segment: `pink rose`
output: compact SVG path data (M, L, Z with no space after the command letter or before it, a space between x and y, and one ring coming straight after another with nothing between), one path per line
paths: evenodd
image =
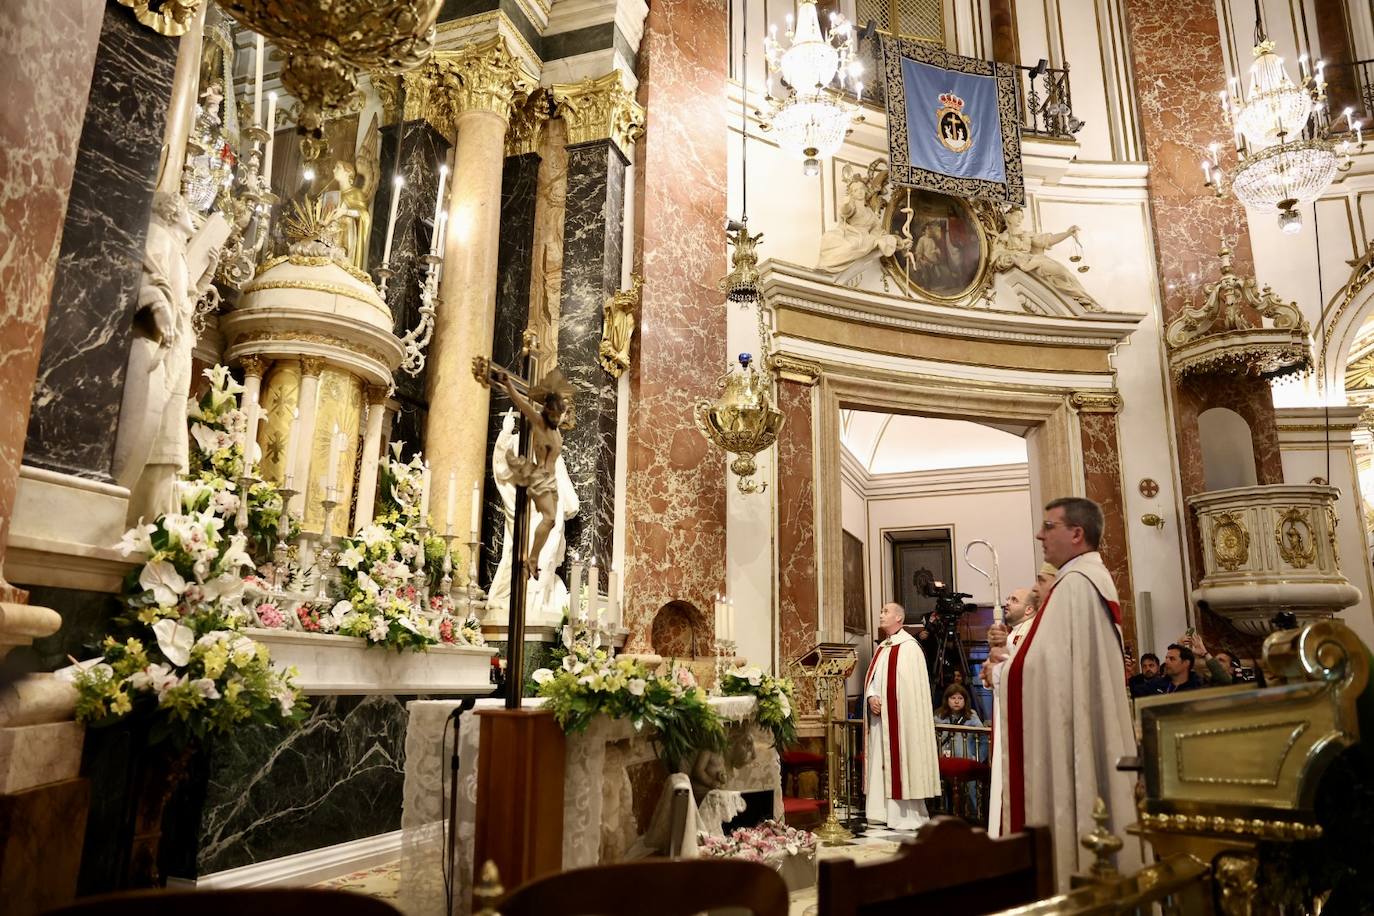
M281 628L284 624L284 616L276 605L269 602L264 602L257 607L256 611L259 622L265 627L272 628Z

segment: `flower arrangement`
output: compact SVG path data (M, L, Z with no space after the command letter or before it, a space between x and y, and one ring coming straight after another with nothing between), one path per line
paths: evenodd
M628 718L636 731L653 730L661 758L672 768L694 756L699 749L722 750L726 736L720 719L708 704L706 694L697 686L688 687L676 678L654 676L643 664L626 658L613 659L605 650L580 643L573 645L556 670L539 669L531 676L565 733L583 732L599 713L615 718Z
M257 476L245 473L244 457L241 441L247 419L237 400L243 389L230 375L227 367L217 366L203 372L210 384L206 392L189 410L190 424L189 475L180 485L183 511L212 512L232 527L239 513L240 478ZM263 563L268 560L281 532L280 525L284 502L275 483L254 479L247 491L246 535L248 550L256 562ZM292 540L299 531L297 523L290 519L286 539Z
M769 819L754 827L739 828L726 837L704 836L699 838L699 851L703 857L736 858L777 866L785 856L794 855L812 856L818 847L815 833L790 827L776 820Z
M794 687L790 678L769 675L755 665L728 670L721 680L721 693L727 696L751 695L757 698L757 718L760 724L770 729L773 734L775 747L780 751L797 743L796 723L793 715L792 700Z
M329 612L335 633L366 638L369 643L399 650L421 650L445 642L467 642L463 634L477 627L475 621L454 627L453 607L446 595L429 598L427 613L419 610L421 588L434 593L443 575L446 542L440 537L422 537L419 502L424 468L418 455L406 463L400 459L402 443L394 443L392 456L383 467L382 504L372 523L352 537L341 539L337 557L339 598ZM417 578L417 560L422 550L424 555L423 580ZM313 613L313 622L322 629L326 627L323 614Z

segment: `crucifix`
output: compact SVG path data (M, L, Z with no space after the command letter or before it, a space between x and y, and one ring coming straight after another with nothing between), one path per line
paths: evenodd
M521 707L524 670L525 608L530 577L538 577L537 563L557 512L557 487L555 469L562 447L561 427L570 415L572 390L556 367L535 384L531 384L539 351L537 335L527 329L522 336L523 375L493 364L481 355L473 360L473 374L480 385L504 390L518 410L518 455L509 456L515 490L512 530L511 598L509 610L506 709L517 709ZM543 520L529 543L529 507L532 499Z

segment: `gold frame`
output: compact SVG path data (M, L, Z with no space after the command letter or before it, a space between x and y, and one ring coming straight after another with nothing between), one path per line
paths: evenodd
M932 195L954 201L977 231L979 243L979 262L973 278L963 290L953 295L941 295L923 287L905 272L897 256L881 258L884 275L893 279L907 296L921 300L953 305L969 305L982 297L988 285L990 274L990 244L987 227L975 204L968 199L929 190L906 187L893 187L891 196L882 213L884 232L892 232L901 210L899 202L909 206L912 193Z

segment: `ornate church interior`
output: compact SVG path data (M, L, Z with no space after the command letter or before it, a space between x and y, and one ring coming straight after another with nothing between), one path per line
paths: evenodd
M834 916L899 913L1374 913L1374 718L1374 176L1374 6L1348 0L11 0L0 4L0 68L10 101L0 125L0 907L16 916L259 911L421 916L738 913Z

